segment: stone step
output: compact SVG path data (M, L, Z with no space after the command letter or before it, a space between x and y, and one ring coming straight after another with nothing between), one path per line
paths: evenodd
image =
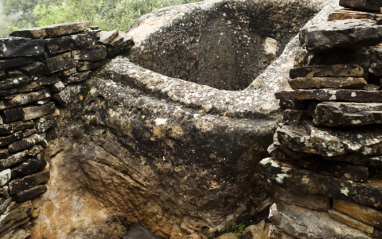
M361 89L366 86L367 82L364 78L358 77L300 77L293 79L289 79L289 83L293 90L302 89L323 89L327 88L344 89Z
M287 189L290 192L321 196L328 198L341 199L354 202L361 205L375 208L382 209L382 186L377 186L369 182L365 183L355 182L348 180L315 173L309 170L297 168L289 164L281 162L273 158L265 158L260 163L265 178L269 184Z
M374 124L382 124L382 103L365 103L331 102L324 102L317 105L314 111L313 118L314 124L322 126L328 126L332 127L339 126L356 126Z
M342 10L338 10L332 13L328 16L328 21L342 20L353 19L364 19L376 21L379 25L382 23L382 14L378 13L363 12L357 11L348 10L340 9Z
M356 64L337 64L333 65L318 65L308 66L297 68L291 69L289 75L291 79L297 78L300 77L363 77L365 74L363 69L360 65Z
M345 7L354 9L358 10L376 12L380 12L380 10L382 6L382 4L380 0L340 0L339 3L339 5Z
M276 99L291 100L306 100L329 101L336 101L359 102L382 102L382 91L353 90L351 89L312 89L308 90L298 90L290 91L292 90L283 91L275 93Z
M365 155L382 155L382 127L378 126L379 125L374 126L360 127L343 130L342 129L322 128L315 127L312 123L305 121L303 125L299 126L293 125L285 125L276 130L278 141L283 147L294 151L331 157L353 153Z
M375 21L368 20L348 19L346 20L342 20L323 22L317 23L307 28L302 29L300 33L300 41L303 46L305 46L308 51L315 52L326 51L333 48L355 48L369 46L373 46L381 42L382 42L382 26L377 24Z

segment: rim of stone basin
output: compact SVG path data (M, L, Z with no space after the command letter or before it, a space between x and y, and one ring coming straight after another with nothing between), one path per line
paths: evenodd
M252 82L246 89L239 91L225 90L221 90L205 85L166 76L142 67L130 62L127 56L119 56L106 65L103 72L114 80L138 89L148 94L172 101L191 108L203 110L207 113L223 115L233 117L258 118L273 118L278 116L280 112L278 102L275 98L274 93L289 88L288 82L289 71L293 66L295 55L300 46L296 35L289 42L279 57L275 60L257 77ZM161 29L170 27L181 20L185 11L190 12L202 9L210 9L215 7L219 4L236 2L245 2L245 0L208 0L198 3L188 4L165 8L143 16L134 23L127 34L132 37L135 43L132 51L141 49L145 40L151 35L158 33ZM289 1L275 0L258 0L255 4L272 4L276 5L297 4L302 4L318 11L322 9L306 26L316 22L320 22L327 18L328 14L338 7L338 1L316 0L293 0Z

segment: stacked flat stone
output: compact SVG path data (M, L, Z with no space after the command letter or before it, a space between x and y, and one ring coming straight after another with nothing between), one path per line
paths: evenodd
M300 33L300 42L307 49L296 57L295 69L290 70L290 85L292 89L276 93L276 98L280 99L280 106L285 109L283 119L275 134L274 141L268 150L272 157L263 159L261 163L268 190L275 202L271 207L269 219L273 222L270 228L270 238L382 238L382 92L381 88L382 66L382 30L380 9L382 1L372 0L341 0L340 5L352 9L341 9L331 14L326 22L316 24L304 29Z
M48 190L46 184L50 177L49 169L44 158L44 149L47 145L47 133L57 125L55 117L59 115L59 107L65 106L74 101L85 87L87 80L92 76L93 72L104 64L105 60L131 48L133 44L132 40L123 33L117 30L109 32L91 29L88 22L79 22L53 25L13 32L10 37L0 38L0 237L20 226L25 226L32 219L38 216L38 197Z

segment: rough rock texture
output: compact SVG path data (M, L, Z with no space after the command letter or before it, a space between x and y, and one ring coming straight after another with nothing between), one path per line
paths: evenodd
M381 7L381 2L378 0L340 0L340 2L339 2L341 6L355 9L359 10L363 10L370 11L379 12Z
M290 40L295 36L298 31L327 1L318 0L314 1L298 0L289 1L277 0L268 1L264 0L258 1L221 1L212 0L199 3L184 5L163 9L139 18L131 27L128 33L136 43L129 55L131 61L141 66L167 76L174 77L224 90L242 90L248 87L255 78L260 75L275 58L281 54ZM267 81L273 78L267 77Z

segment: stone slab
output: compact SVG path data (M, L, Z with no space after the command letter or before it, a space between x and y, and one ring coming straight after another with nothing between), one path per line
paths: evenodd
M366 224L338 211L333 209L332 209L328 211L328 212L331 217L347 225L352 227L366 232L369 234L373 234L374 230L374 227L371 226Z
M303 46L305 46L308 51L313 52L327 51L327 50L335 48L355 48L369 46L373 46L381 42L382 42L382 25L377 25L376 21L353 19L323 22L314 24L307 28L302 29L300 33L300 41Z
M98 42L102 43L100 44L106 44L104 45L111 44L115 38L119 35L119 31L116 29L109 31L101 31L99 34L99 38Z
M382 7L381 1L379 0L340 0L339 2L340 6L342 6L348 8L365 11L380 12L380 8Z
M33 63L23 66L19 67L18 69L23 73L30 76L38 74L46 68L45 64L41 62L33 62Z
M333 209L337 209L336 210L346 214L363 222L367 224L371 225L380 229L382 229L382 211L372 208L359 205L355 203L349 202L342 200L333 200Z
M0 172L0 186L3 186L7 184L11 178L11 171L10 169L6 169Z
M290 78L288 82L292 89L296 90L299 89L322 89L326 88L345 89L361 89L366 86L367 82L364 78L356 77L300 77L293 79Z
M23 151L9 156L9 157L5 159L1 159L0 162L0 170L11 167L11 166L16 165L23 162L28 159L27 152L28 151Z
M40 117L54 113L55 109L55 104L52 102L39 106L33 106L23 107L24 115L24 120L28 120L40 118Z
M46 39L47 45L46 44L47 49L50 54L57 54L73 50L86 48L97 43L97 35L93 32L86 32L86 33L74 35L66 36L58 38L50 38Z
M40 172L41 171L45 168L46 164L46 162L41 154L36 155L36 156L25 161L13 168L12 169L11 174L13 179L22 177L28 175Z
M20 192L13 196L14 200L19 203L21 203L35 198L41 195L47 191L47 187L44 185L38 185L36 186L31 188L27 190Z
M12 135L0 137L0 147L6 146L15 142L22 139L23 135L23 133L22 132L18 132L13 134Z
M4 124L0 125L0 135L8 135L16 132L21 131L25 129L32 128L34 125L33 121L17 121L19 122L15 122L8 124Z
M34 62L35 61L34 58L29 57L17 57L19 58L4 59L0 59L0 70L12 68L22 66L27 65Z
M85 71L83 72L75 73L64 79L64 83L68 84L72 84L82 82L90 78L91 73L93 72L89 71Z
M291 79L297 78L300 77L349 77L347 76L356 77L363 77L365 73L363 69L360 65L356 64L336 64L332 65L320 65L306 66L298 68L295 68L291 69L289 75Z
M89 47L89 48L77 50L72 51L73 58L74 60L89 61L98 61L103 60L107 58L107 53L106 46L102 45L96 45Z
M40 119L36 120L36 128L38 133L42 133L47 131L47 130L56 126L57 124L56 120L55 119L52 115L47 115L49 116L38 118Z
M346 10L340 9L342 10L338 10L332 13L328 16L328 21L342 20L351 19L366 19L376 21L380 26L382 19L382 14L378 13L374 13L358 11Z
M134 43L131 37L125 36L127 37L124 37L122 42L117 44L113 46L111 46L107 48L107 54L108 58L111 58L119 54L128 50L134 46ZM113 43L111 44L113 45Z
M11 209L10 211L4 213L0 219L0 231L1 233L5 231L7 229L11 227L24 219L29 217L31 214L33 210L33 206L31 202L32 201L28 201L20 204L14 204Z
M336 101L359 102L382 102L382 91L370 91L362 90L340 89L312 89L310 90L298 90L290 91L292 90L277 92L275 95L277 99L292 100L307 100L328 101Z
M10 181L9 185L10 195L14 195L18 193L29 189L33 187L38 185L45 184L49 179L50 175L49 171L45 171L30 175L29 175L25 177L13 180Z
M323 197L311 195L299 194L294 193L290 192L287 190L279 187L273 186L269 186L268 185L267 190L270 194L274 200L280 200L287 203L291 204L295 204L302 207L307 208L314 210L317 210L326 211L330 209L330 199Z
M317 211L303 208L296 205L283 203L280 202L271 206L269 218L272 222L275 225L290 235L296 238L325 238L348 239L370 239L372 238L362 231L355 229L337 221L329 216L328 212Z
M40 143L44 141L45 139L45 133L41 133L43 134L35 134L29 137L21 139L22 140L13 143L8 146L8 150L11 152L15 152L20 151L35 145Z
M71 51L66 53L63 53L63 54L48 58L45 62L46 67L45 72L46 74L50 74L61 71L69 69L74 67L75 65L75 63L72 57Z
M382 209L382 188L371 183L361 183L320 174L307 170L293 167L292 165L278 161L274 158L266 158L260 162L264 177L269 184L284 188L291 192L315 195L329 198L346 200L355 202L362 205Z
M27 39L23 38L5 37L0 37L0 57L10 58L15 57L38 56L44 54L45 50L45 46L46 42L44 40L38 39Z
M14 95L9 97L8 99L1 101L0 102L0 110L2 110L22 105L25 105L36 101L45 99L51 97L49 90L45 89L44 89L40 91L27 93Z
M65 106L69 105L78 95L81 91L81 85L70 85L60 92L60 93L53 95L53 97L60 105Z
M365 103L331 102L324 102L317 105L314 111L313 117L313 121L316 125L333 127L338 126L355 126L375 124L382 124L382 103Z
M61 36L73 34L84 31L90 28L90 23L88 22L76 22L72 23L68 23L49 25L47 26L28 29L16 31L13 32L9 35L12 36L30 38L40 39L40 38Z

